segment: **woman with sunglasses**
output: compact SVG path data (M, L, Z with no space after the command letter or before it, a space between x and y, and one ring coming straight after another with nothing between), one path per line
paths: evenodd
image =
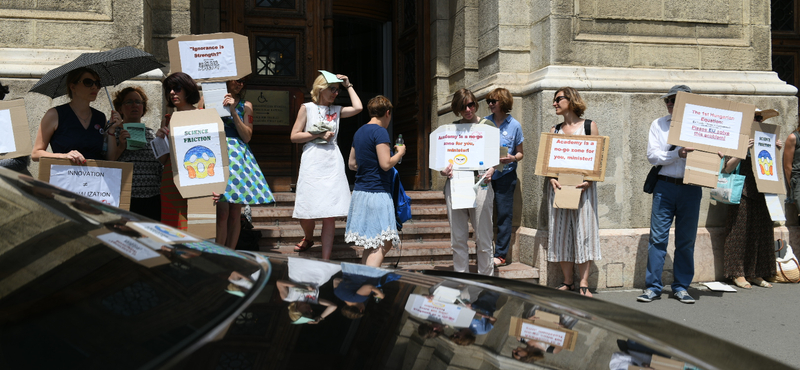
M140 86L130 86L117 92L113 101L115 109L120 113L122 120L120 124L113 125L109 129L109 134L117 137L109 146L109 159L123 162L134 163L130 207L130 211L158 221L161 219L161 204L160 189L163 166L155 156L152 147L152 141L155 137L155 131L149 127L145 128L146 147L139 149L128 149L126 144L131 134L122 126L126 123L141 123L143 115L148 111L148 97Z
M477 272L484 275L492 275L494 271L492 260L493 256L493 231L492 220L494 193L490 179L494 172L494 167L489 167L484 175L477 180L486 186L481 186L476 196L477 207L467 209L452 209L452 195L450 189L450 182L453 177L453 163L439 173L447 178L444 189L448 218L451 231L450 236L453 255L454 271L459 272L469 272L469 227L468 222L472 223L476 240ZM451 104L451 108L454 114L462 119L453 122L454 124L477 123L495 126L491 122L476 115L478 104L473 93L467 89L463 88L455 92Z
M164 166L161 182L161 222L182 230L188 229L187 216L187 202L178 191L173 180L173 170L171 166L170 154L165 154L158 159ZM200 100L200 94L196 83L189 75L182 72L176 72L167 77L162 83L163 92L169 108L173 108L177 111L188 111L197 109L196 105ZM163 138L169 134L170 114L166 114L155 136Z
M32 152L32 159L37 162L43 157L68 159L75 164L84 164L86 159L103 160L108 159L104 149L104 144L110 144L113 139L104 133L107 125L106 116L101 112L89 106L94 101L102 85L98 74L90 69L86 68L79 68L67 73L67 92L70 99L69 103L49 109L42 118ZM121 117L116 111L112 111L110 124L117 124L121 122ZM48 146L52 147L52 153L47 151Z
M763 278L775 276L776 272L773 223L769 213L764 194L759 192L755 180L755 171L762 171L761 168L754 170L751 157L754 141L751 137L749 141L747 156L744 160L719 154L725 162L722 172L731 173L737 170L739 174L746 176L739 205L728 205L727 210L726 234L723 257L723 268L724 276L731 279L739 288L750 289L754 285L767 288L773 287ZM778 165L777 159L755 153L763 167L764 175L776 172ZM755 123L778 115L777 111L772 109L763 111L757 109L754 119ZM777 140L775 144L779 151L783 146L782 140Z
M495 266L505 266L510 262L506 260L512 229L514 202L514 194L517 184L517 163L524 157L523 146L524 137L520 123L509 114L513 106L513 98L508 90L504 88L496 88L487 95L486 100L492 114L485 117L497 126L500 132L501 146L508 147L508 154L499 160L503 165L502 170L495 171L491 180L495 198L495 207L497 214L497 234L493 262Z
M315 219L322 219L322 259L326 260L330 259L333 243L335 224L335 218L347 216L351 198L350 189L345 173L344 160L337 144L340 119L355 116L363 110L362 104L348 77L340 74L335 76L343 82L329 83L324 73L315 79L311 92L312 102L303 104L300 109L290 135L291 143L304 143L297 183L293 218L299 219L305 236L295 249L296 252L303 252L312 247ZM333 105L335 99L342 91L347 91L353 105L348 107Z
M230 174L225 192L221 195L216 207L216 242L232 249L236 248L241 228L241 212L243 204L264 204L274 202L273 196L258 164L248 145L253 135L253 108L251 103L243 99L244 83L242 79L227 81L227 91L222 104L231 110L232 116L222 118L226 136L229 159Z
M548 262L559 262L564 278L563 283L556 289L563 290L574 290L574 266L578 265L579 286L580 295L592 297L588 284L589 269L592 261L601 259L599 239L599 222L597 210L597 191L595 182L586 181L575 187L582 190L578 209L553 208L555 191L562 188L557 178L549 178L550 186L549 220L550 230L549 235ZM563 117L563 122L551 128L550 132L568 136L599 135L596 122L582 118L586 105L576 90L570 87L563 87L554 94L553 106L556 114Z

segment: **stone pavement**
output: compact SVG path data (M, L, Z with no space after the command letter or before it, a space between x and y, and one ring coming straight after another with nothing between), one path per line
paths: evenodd
M782 362L796 368L800 368L800 352L798 348L800 341L800 321L797 316L800 311L800 284L773 284L774 288L768 289L754 286L751 290L740 289L734 286L736 293L713 292L701 285L692 285L688 292L698 301L693 305L681 303L672 297L670 288L665 288L661 299L646 303L636 301L636 297L641 294L641 290L603 290L595 293L593 297L642 311L708 333Z

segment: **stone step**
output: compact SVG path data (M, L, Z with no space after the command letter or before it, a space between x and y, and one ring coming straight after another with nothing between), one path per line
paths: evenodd
M394 258L398 257L426 261L429 256L446 256L452 260L452 252L449 239L446 240L403 241L399 247L394 247L387 253L386 258ZM261 251L266 252L278 253L284 255L300 255L308 257L321 258L321 245L317 243L310 249L304 252L299 253L294 251L295 243L271 246L259 245ZM335 243L332 248L331 259L352 258L361 258L364 248L358 247L351 243ZM475 255L475 244L472 241L468 242L470 255Z
M495 269L495 276L510 279L539 279L539 269L522 263L512 263L506 266L501 266ZM405 271L440 270L438 271L453 271L452 260L450 264L440 264L432 265L428 264L410 265L402 265L401 269ZM468 269L472 273L477 273L477 266L472 259Z
M412 221L404 223L401 233L401 240L412 240L420 238L429 239L449 239L450 229L448 221ZM262 242L270 242L264 239L275 239L283 243L298 243L304 236L303 231L299 224L282 224L278 225L259 223L254 223L255 229L261 231L262 235ZM334 236L343 238L346 226L346 221L335 221ZM322 222L317 222L314 229L315 243L320 243L319 237L321 236ZM470 234L473 230L470 226Z
M272 222L276 222L282 224L290 224L294 223L299 224L299 220L292 218L293 212L293 206L274 206L268 205L266 206L259 206L255 207L251 206L251 215L254 223L259 222L267 223ZM417 205L412 205L411 209L412 215L412 220L424 221L429 220L447 220L447 214L446 205L429 204ZM340 217L336 220L344 221L347 217Z

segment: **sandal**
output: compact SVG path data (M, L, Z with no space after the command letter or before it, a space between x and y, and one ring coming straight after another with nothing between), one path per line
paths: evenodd
M306 251L312 247L313 246L313 242L312 240L308 240L304 238L295 246L294 251L297 252L302 252Z
M565 291L570 291L574 290L574 283L570 284L567 284L562 282L556 289L558 290ZM565 287L568 289L561 289Z
M580 291L580 295L585 296L593 297L592 296L590 291L589 293L589 287L579 287Z
M772 288L773 287L770 283L766 281L762 278L755 278L751 280L752 284L756 285L760 287L768 288Z
M736 286L737 286L743 289L751 289L751 285L745 278L740 276L733 279L732 280Z
M495 267L505 266L509 264L510 263L506 261L504 257L495 257L494 256L493 261Z

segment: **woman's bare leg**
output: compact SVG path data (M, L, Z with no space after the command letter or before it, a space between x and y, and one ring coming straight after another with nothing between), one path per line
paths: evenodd
M322 231L321 235L322 245L322 260L330 260L332 250L335 228L335 218L331 217L323 219L322 224Z
M559 262L562 272L564 276L563 280L563 284L568 285L574 285L574 262L567 262L561 261L563 262ZM569 290L568 286L560 290Z
M591 261L589 261L578 265L579 278L579 282L578 287L588 288L589 285L588 280L590 268ZM593 297L592 293L588 289L584 290L580 290L580 293L588 297Z
M219 201L216 205L216 236L215 240L217 244L226 245L228 234L229 203L223 201Z
M230 204L229 209L227 221L227 241L226 246L232 249L236 249L237 244L241 229L241 216L242 204Z
M392 246L392 241L390 240L384 242L383 246L379 248L369 249L365 249L362 258L362 264L369 266L376 267L380 267L386 254L391 250Z

